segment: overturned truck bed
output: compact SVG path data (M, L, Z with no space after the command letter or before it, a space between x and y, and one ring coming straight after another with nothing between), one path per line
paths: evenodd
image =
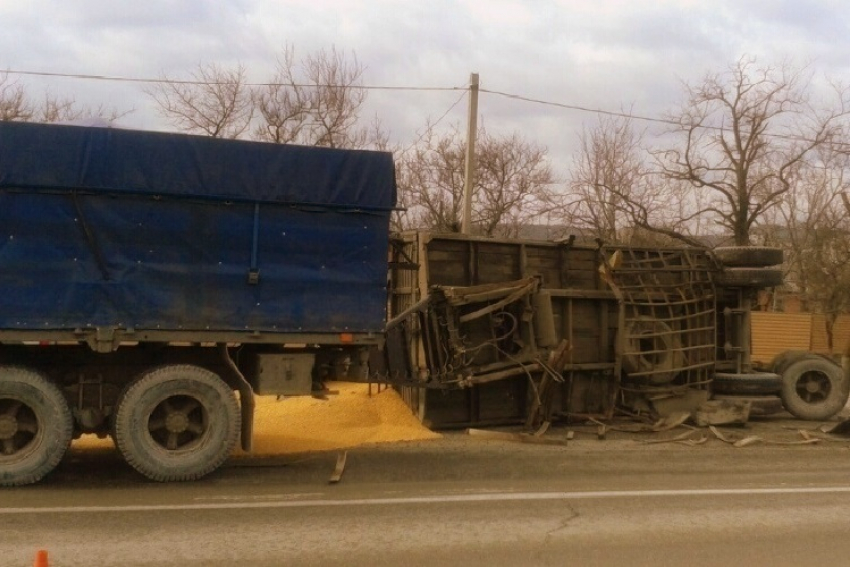
M390 317L387 351L391 353L389 370L397 383L402 373L409 385L400 387L405 401L432 428L479 426L612 416L617 411L662 415L678 404L706 400L716 357L715 340L716 311L713 279L718 268L706 250L694 248L632 248L577 244L571 239L561 242L498 240L451 234L420 232L400 234L391 246Z

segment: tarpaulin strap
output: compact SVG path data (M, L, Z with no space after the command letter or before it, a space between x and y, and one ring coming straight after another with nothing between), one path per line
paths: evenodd
M253 237L250 266L248 273L248 284L257 284L259 281L258 256L259 226L259 220L260 204L255 201L254 206Z

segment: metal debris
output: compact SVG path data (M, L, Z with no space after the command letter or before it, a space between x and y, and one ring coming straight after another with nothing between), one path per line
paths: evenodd
M329 480L329 484L334 484L339 482L344 471L345 466L347 458L347 450L342 452L338 454L336 463L335 468Z

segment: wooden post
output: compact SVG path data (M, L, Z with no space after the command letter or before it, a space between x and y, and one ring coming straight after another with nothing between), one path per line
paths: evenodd
M475 148L477 129L477 119L479 76L476 72L470 75L470 90L468 124L464 182L463 199L463 213L461 231L464 234L471 234L472 220L472 194L474 185L475 171Z

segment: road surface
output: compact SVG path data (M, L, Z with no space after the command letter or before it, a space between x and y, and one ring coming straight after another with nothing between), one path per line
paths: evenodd
M740 448L715 440L696 446L645 444L633 438L599 440L586 436L562 446L483 441L456 432L436 441L387 444L350 450L340 483L328 484L339 454L334 452L266 459L237 459L204 480L185 484L155 484L142 479L110 452L75 452L40 485L3 491L0 509L0 565L30 565L37 549L48 549L52 566L323 565L693 565L843 565L850 553L846 522L850 509L849 442L825 442L813 445L756 445Z

